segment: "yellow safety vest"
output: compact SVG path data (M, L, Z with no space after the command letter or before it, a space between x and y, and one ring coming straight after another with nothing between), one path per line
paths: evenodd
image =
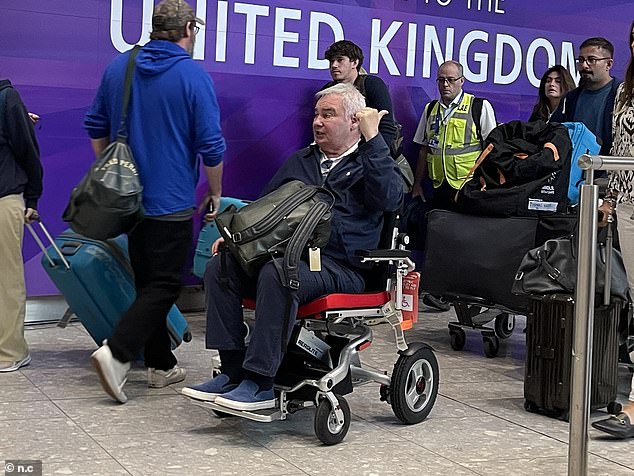
M426 135L429 149L427 159L429 175L433 182L434 189L440 187L445 178L454 189L459 189L474 164L482 149L471 111L474 95L463 93L462 99L451 115L446 124L443 124L440 108L440 102L436 102L431 112L426 112L428 117L426 131Z

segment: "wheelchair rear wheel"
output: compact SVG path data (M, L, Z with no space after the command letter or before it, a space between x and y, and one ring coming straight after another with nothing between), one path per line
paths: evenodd
M398 419L407 424L413 424L418 423L425 419L433 407L438 394L439 372L437 360L432 350L427 347L422 347L410 356L400 355L395 365L390 386L391 404L394 413Z
M343 414L343 422L339 421L329 399L325 398L321 399L317 407L314 419L314 428L316 436L326 445L333 445L341 442L345 437L350 426L351 414L350 408L345 398L339 395L335 395L339 403L339 406Z

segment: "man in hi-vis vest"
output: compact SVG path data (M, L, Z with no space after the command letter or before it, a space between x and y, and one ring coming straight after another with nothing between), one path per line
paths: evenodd
M440 95L440 101L433 100L426 105L414 137L414 142L421 145L416 171L412 196L424 198L421 182L426 176L432 180L434 193L432 203L433 208L452 208L455 195L483 148L484 139L496 125L495 113L489 102L464 92L462 88L464 83L463 68L459 62L449 60L440 65L436 79Z

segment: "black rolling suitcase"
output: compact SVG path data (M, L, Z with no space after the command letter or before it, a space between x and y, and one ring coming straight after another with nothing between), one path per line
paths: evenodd
M526 340L527 353L526 357L524 386L525 406L526 411L543 413L568 420L571 380L574 313L574 298L569 295L552 294L544 296L530 296L530 312L527 317ZM591 390L591 408L596 409L606 407L610 413L618 413L620 405L615 401L617 396L618 352L619 346L618 331L619 317L623 306L620 300L612 298L609 306L599 305L594 313Z

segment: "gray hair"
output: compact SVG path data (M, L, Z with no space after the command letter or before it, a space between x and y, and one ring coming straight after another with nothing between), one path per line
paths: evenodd
M365 98L351 83L338 83L321 91L320 91L315 94L317 100L327 95L336 94L341 96L345 115L348 116L353 116L366 106Z

